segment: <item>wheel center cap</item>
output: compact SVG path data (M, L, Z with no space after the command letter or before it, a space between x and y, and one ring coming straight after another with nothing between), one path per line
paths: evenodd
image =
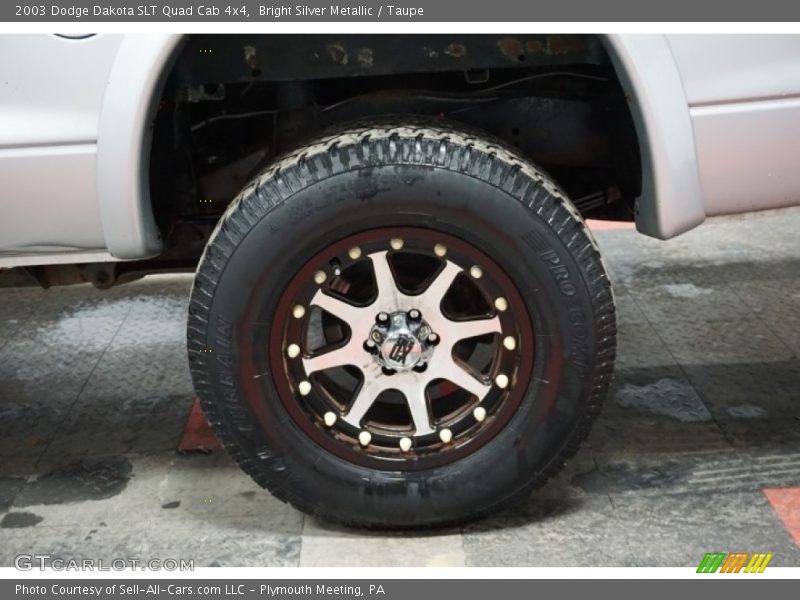
M377 344L375 355L378 361L384 368L397 372L407 371L417 367L422 367L432 355L433 345L426 340L432 333L430 326L422 319L418 310L412 310L407 313L403 312L396 312L392 314L381 313L377 319L377 323L372 329L370 339Z
M400 330L391 332L385 339L381 346L380 352L384 363L387 367L400 371L410 369L417 365L423 353L423 349L421 344L417 337L408 330Z

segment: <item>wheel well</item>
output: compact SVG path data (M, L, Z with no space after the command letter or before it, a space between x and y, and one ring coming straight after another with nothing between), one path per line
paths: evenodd
M191 35L171 69L156 114L150 158L150 187L153 212L165 243L159 260L171 264L194 264L218 218L250 178L273 159L330 126L376 116L430 115L464 123L498 136L552 175L584 215L632 221L634 201L641 191L641 159L633 122L619 80L599 37L590 35L436 35Z

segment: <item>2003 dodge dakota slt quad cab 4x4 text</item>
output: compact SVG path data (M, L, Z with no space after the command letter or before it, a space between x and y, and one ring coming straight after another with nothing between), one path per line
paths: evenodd
M614 299L603 262L583 218L634 221L640 233L666 240L699 225L705 217L786 206L800 202L800 36L588 35L1 35L1 55L25 58L0 63L0 276L8 285L35 281L43 286L89 282L102 289L154 272L195 271L186 334L194 386L217 436L244 470L273 494L312 514L351 525L406 527L458 523L508 505L551 477L577 449L601 407L612 377L616 331Z

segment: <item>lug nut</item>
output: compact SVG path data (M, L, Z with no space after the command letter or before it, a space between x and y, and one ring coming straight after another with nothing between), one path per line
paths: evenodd
M358 439L360 444L365 447L369 445L371 441L371 434L367 431L363 431L359 434Z
M479 266L475 265L470 268L470 274L474 279L478 279L481 278L483 273L481 268Z
M446 444L451 442L453 437L452 431L447 428L440 430L439 436L441 441Z
M496 309L501 312L505 311L508 307L508 303L506 299L503 297L499 297L495 300L494 304Z
M434 247L434 253L439 257L443 257L446 255L447 251L447 247L443 244L436 244Z
M433 345L437 345L440 341L440 340L439 336L435 333L431 333L427 338L428 343L432 344Z
M298 388L299 391L301 395L305 396L309 394L312 388L311 383L307 381L304 380L299 383Z
M365 351L366 351L371 354L377 354L378 352L378 348L376 344L373 340L369 339L365 341L363 346Z
M324 271L320 270L321 271L317 271L314 275L314 280L318 285L322 285L326 280L327 279L327 275Z
M335 423L337 419L336 413L329 411L325 413L324 418L324 422L327 427L332 427Z
M509 382L509 378L504 374L498 374L495 379L495 383L499 388L504 389L508 386Z
M485 419L486 415L486 409L480 406L475 408L473 412L473 416L477 422L481 422Z
M376 317L376 322L380 324L386 324L389 320L389 316L388 314L384 312L380 312Z
M290 344L287 348L287 353L290 358L296 358L300 353L300 347L296 344Z
M516 348L516 342L515 338L511 336L508 336L503 339L503 344L506 349L512 351Z
M404 437L400 439L399 444L400 448L403 452L407 452L411 449L412 445L412 441L409 437Z
M401 250L404 245L404 240L401 238L392 238L390 242L390 245L392 249L397 250Z
M361 255L362 253L360 248L358 247L352 247L348 252L349 257L353 260L357 260Z
M293 316L297 319L302 319L305 314L305 308L301 305L295 305L292 310L292 312Z
M421 314L419 310L415 309L411 309L408 313L408 318L412 321L419 321L421 318Z
M383 374L387 376L391 376L395 374L397 372L393 369L391 369L387 367L383 366L382 369Z

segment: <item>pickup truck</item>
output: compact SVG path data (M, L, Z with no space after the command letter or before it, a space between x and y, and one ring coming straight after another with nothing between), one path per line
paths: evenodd
M0 98L0 278L6 285L91 283L102 289L156 272L195 272L187 320L188 358L196 392L216 434L241 468L274 495L313 515L356 526L396 528L454 524L499 510L546 482L575 453L601 407L613 374L616 329L614 297L602 258L584 219L631 220L642 234L667 240L701 224L706 217L781 207L800 203L800 35L278 35L0 35Z

